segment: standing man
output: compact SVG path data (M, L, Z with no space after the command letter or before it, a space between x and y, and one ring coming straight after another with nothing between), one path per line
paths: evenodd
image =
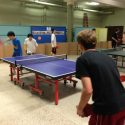
M119 31L118 27L112 35L112 48L116 48L117 45L119 41L118 40L119 38L118 37L120 30Z
M14 46L13 55L12 54L13 57L18 56L22 56L22 48L19 40L15 37L15 33L13 31L9 31L7 34L8 37L11 41L12 39L13 48Z
M55 55L56 53L56 45L57 47L56 43L57 45L56 40L55 30L53 29L50 31L52 32L51 36L51 40L52 52L51 50L52 55Z
M26 52L27 55L31 55L36 53L36 48L37 50L38 45L35 39L34 39L32 34L28 34L26 39L25 40L24 44L24 48Z
M120 80L120 76L116 65L114 61L108 56L107 55L97 51L95 50L97 40L96 39L95 34L92 33L94 32L87 30L85 30L78 33L77 40L80 47L82 51L86 51L77 59L76 66L76 77L80 79L83 87L80 100L78 105L77 108L77 114L82 117L84 117L90 115L89 125L125 125L125 90ZM88 102L91 96L92 96L93 104L89 106Z

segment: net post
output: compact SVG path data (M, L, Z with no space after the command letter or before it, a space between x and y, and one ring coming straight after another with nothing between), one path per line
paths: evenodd
M66 60L67 58L67 53L66 55Z
M15 66L17 66L17 61L15 59Z

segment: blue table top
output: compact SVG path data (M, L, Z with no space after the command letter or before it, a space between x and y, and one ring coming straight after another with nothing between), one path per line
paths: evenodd
M0 58L4 61L10 63L15 64L15 61L18 60L22 60L27 59L36 58L45 57L45 55L39 54L35 54L35 55L21 56L12 57Z
M34 71L41 74L49 76L53 78L61 77L67 75L71 74L75 74L75 62L67 60L55 60L57 61L53 61L42 63L31 64L27 65L28 64L24 65L23 66L23 67L32 71Z
M73 61L61 59L60 60L56 60L44 62L32 63L31 64L25 63L22 65L22 67L33 72L36 72L41 74L44 75L57 79L55 78L61 78L61 77L75 74L76 70L76 63ZM33 55L31 56L25 56L17 57L3 58L3 60L9 63L15 64L15 61L18 60L29 59L42 57L41 60L43 57L47 57L44 55Z

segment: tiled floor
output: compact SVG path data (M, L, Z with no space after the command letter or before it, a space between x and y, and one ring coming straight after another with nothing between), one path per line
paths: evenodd
M76 106L78 103L80 96L82 87L79 81L75 90L72 86L72 84L68 83L65 87L63 83L60 83L59 88L59 94L60 100L59 99L59 104L57 107L54 103L54 87L46 84L41 84L41 87L44 91L44 95L41 97L36 94L31 94L29 90L27 89L22 89L18 86L13 84L14 83L10 81L9 76L9 65L4 63L0 63L0 72L1 70L0 77L0 125L87 125L88 119L89 118L81 118L76 115ZM30 74L28 78L24 77L23 76L23 80L27 83L34 83L33 74ZM69 56L70 59L76 59L76 56Z

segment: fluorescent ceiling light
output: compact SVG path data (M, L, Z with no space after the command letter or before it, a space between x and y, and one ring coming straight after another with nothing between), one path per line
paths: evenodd
M52 3L44 2L37 0L33 1L40 4L41 4L53 6L62 6L60 5L54 4Z
M84 11L97 13L104 14L112 14L114 12L110 11L106 11L108 12L102 11L101 11L90 9L83 9Z
M89 12L99 12L97 10L87 9L82 9Z
M88 2L84 3L87 5L96 6L100 4L97 2Z

